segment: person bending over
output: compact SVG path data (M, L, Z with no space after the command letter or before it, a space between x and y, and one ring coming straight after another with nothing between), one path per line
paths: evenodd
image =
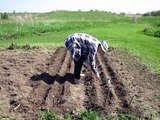
M104 54L107 52L108 48L108 44L104 41L100 41L96 38L88 34L84 33L76 33L69 35L65 40L65 45L67 49L68 49L71 54L71 55L74 60L74 81L76 84L80 84L84 82L80 80L80 75L82 67L84 63L88 63L90 65L91 69L96 76L97 79L100 79L100 76L96 65L95 58L97 53Z

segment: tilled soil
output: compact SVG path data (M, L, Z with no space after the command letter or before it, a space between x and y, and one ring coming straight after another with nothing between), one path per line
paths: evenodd
M4 118L15 118L18 120L30 120L37 119L42 111L49 109L53 111L57 114L62 117L67 113L75 115L81 111L88 110L94 110L98 112L103 116L106 114L111 112L116 113L131 113L139 116L143 116L147 119L152 119L160 117L160 77L150 70L144 65L136 58L123 51L120 51L116 49L110 50L107 54L103 55L98 54L96 58L96 62L98 66L100 73L101 81L96 79L95 75L91 71L90 67L83 67L81 72L86 75L80 78L84 81L84 85L78 85L74 84L73 79L74 64L72 59L68 51L63 47L58 47L55 51L47 49L39 48L39 49L24 51L26 50L1 50L0 53L0 115ZM107 82L110 80L110 84Z

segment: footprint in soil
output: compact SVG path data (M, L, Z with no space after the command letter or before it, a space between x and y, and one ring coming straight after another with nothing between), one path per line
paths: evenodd
M70 73L66 73L66 75L65 76L61 76L58 74L57 74L53 76L45 72L40 74L34 75L30 78L32 79L30 80L37 81L41 80L48 84L54 84L55 80L56 81L61 84L64 84L66 80L67 81L73 84L74 84L74 75Z

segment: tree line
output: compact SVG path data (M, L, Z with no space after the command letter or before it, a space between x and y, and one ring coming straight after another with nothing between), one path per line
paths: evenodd
M160 16L160 10L156 11L154 11L148 12L142 15L145 16Z
M5 20L3 19L8 19L9 18L7 13L5 11L4 13L0 13L0 19Z
M160 16L160 10L156 10L158 11L154 11L148 12L143 14L143 16ZM2 19L8 19L9 17L7 13L8 12L3 12L5 13L0 13L0 19L4 20Z

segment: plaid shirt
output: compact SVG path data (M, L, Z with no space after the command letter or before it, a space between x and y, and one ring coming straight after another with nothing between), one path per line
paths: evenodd
M70 52L72 56L72 57L76 62L81 56L82 55L86 56L87 60L89 63L94 73L97 73L98 72L95 62L95 58L97 51L98 46L100 43L100 41L96 38L90 35L83 33L74 33L76 34L72 34L66 38L65 43L65 44L67 48Z

